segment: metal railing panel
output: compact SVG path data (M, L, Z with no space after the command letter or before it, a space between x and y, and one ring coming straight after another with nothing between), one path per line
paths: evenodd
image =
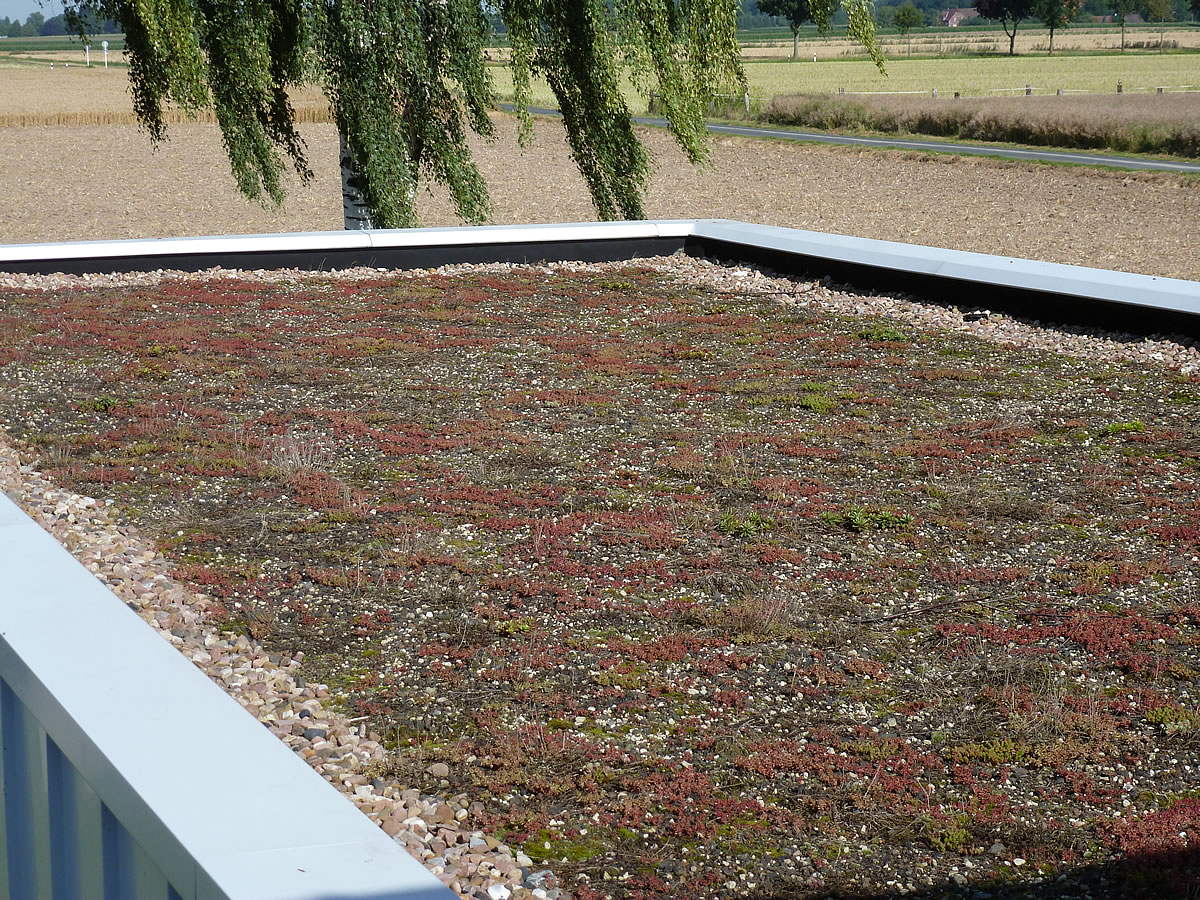
M7 683L0 680L0 753L3 757L4 797L4 817L6 821L6 843L8 896L15 900L51 900L51 879L49 801L46 789L46 772L45 735L38 722Z
M85 886L86 893L80 896L100 896L96 888L102 884L104 900L125 900L131 898L154 900L166 900L171 887L163 874L107 807L102 805L101 817L102 867L91 876L91 884Z
M329 900L335 898L448 900L454 896L432 875L138 617L6 497L0 494L0 666L3 740L8 884L12 897L51 897L50 855L54 846L81 860L79 882L63 881L64 890L77 884L85 897L96 884L107 897L171 896L170 883L180 900ZM67 761L100 801L100 871L96 871L96 839L78 834L97 820L95 803L63 770ZM219 741L196 741L198 727ZM51 795L46 760L56 785Z
M98 894L94 881L103 870L101 802L56 744L47 737L47 767L50 810L53 893L55 900L66 900Z

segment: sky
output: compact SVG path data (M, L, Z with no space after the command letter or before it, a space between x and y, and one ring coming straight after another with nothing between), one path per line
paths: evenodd
M31 12L40 12L48 18L62 11L62 2L47 3L41 7L36 0L0 0L0 17L16 18L24 22ZM53 5L53 14L50 10Z

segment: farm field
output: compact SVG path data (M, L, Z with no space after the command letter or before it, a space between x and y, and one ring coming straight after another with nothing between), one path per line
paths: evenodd
M1058 54L1054 56L923 58L888 56L886 77L867 59L784 62L757 61L746 64L751 100L764 105L774 96L793 93L836 93L840 88L850 93L929 92L936 88L941 99L951 99L956 90L968 97L1023 93L1028 84L1039 94L1054 94L1058 91L1115 94L1118 80L1127 92L1152 92L1161 86L1177 91L1187 86L1200 91L1200 54L1072 56ZM499 95L512 97L511 76L505 67L492 70ZM534 105L557 106L547 84L534 84ZM645 105L630 88L627 96L636 109Z
M1193 179L903 153L883 153L734 138L716 140L710 170L689 167L664 132L648 128L641 132L657 164L647 201L648 215L665 218L716 217L1200 280L1192 223L1200 220L1200 185ZM156 153L134 126L0 128L0 178L10 189L0 212L0 242L12 243L71 239L341 229L336 131L330 125L302 126L316 178L309 186L295 186L283 210L266 209L247 202L236 193L215 125L174 125L171 140ZM480 165L493 190L497 223L592 220L595 216L556 120L538 121L533 146L521 155L513 117L497 115L498 141L476 144ZM423 198L422 221L428 225L456 224L448 198L434 191Z
M751 60L746 66L752 100L763 108L774 96L798 93L836 93L840 89L851 93L930 92L935 88L942 99L951 99L956 90L966 97L1023 94L1028 84L1036 94L1075 93L1115 94L1118 80L1126 93L1154 92L1159 86L1171 91L1200 89L1200 54L1129 54L998 57L907 58L890 47L886 77L865 59L849 59L789 62ZM133 123L125 68L84 67L27 63L0 68L0 125L77 124L112 124ZM329 121L327 105L317 88L296 89L292 98L303 121ZM501 64L491 67L498 95L512 98L511 72ZM556 101L545 83L534 83L534 105L555 107ZM635 112L644 112L647 103L629 86L625 94ZM5 54L0 49L0 67L4 67Z
M66 488L104 499L159 544L178 578L213 598L211 621L291 656L303 649L306 678L329 685L345 709L388 738L396 756L370 775L433 793L477 798L469 821L555 871L578 899L883 896L896 884L934 896L963 896L959 886L1012 898L1045 881L1058 897L1186 897L1197 876L1200 650L1199 380L1166 370L1017 348L851 312L866 299L835 295L821 286L726 278L714 289L674 278L671 264L570 271L511 269L352 281L318 277L271 284L234 278L0 293L0 423Z
M1174 88L1189 85L1200 90L1200 55L1058 55L1050 56L906 59L898 56L888 58L886 78L866 60L850 60L825 63L755 63L746 65L752 96L766 97L803 90L836 92L840 87L849 92L893 91L930 91L937 87L940 96L952 95L957 90L966 95L983 95L998 91L1023 91L1028 83L1039 93L1054 93L1059 89L1092 93L1115 93L1117 81L1122 81L1126 91L1155 90L1159 85Z
M948 101L925 94L867 95L796 94L775 96L762 112L760 119L773 125L848 134L916 135L1063 149L1076 148L1123 154L1154 154L1191 160L1200 158L1200 91L1156 94L1090 94L1069 96L1014 96L967 97Z
M73 66L24 65L18 67L0 68L0 127L21 127L53 125L137 124L132 109L127 70L121 66L112 68ZM310 87L296 90L292 96L300 121L330 121L328 105L319 89ZM190 120L177 110L167 110L165 118L170 122L185 122Z
M896 58L910 54L935 57L961 55L1008 54L1009 40L1001 29L944 28L914 32L907 36L884 32L879 35L888 58ZM1120 29L1088 27L1056 31L1055 53L1089 53L1119 51L1121 44ZM864 55L860 47L845 38L827 38L811 32L801 35L800 58L810 60L815 52L820 60ZM790 34L785 38L743 41L743 57L747 59L791 57L793 46ZM1018 55L1046 54L1048 49L1048 30L1025 21L1018 30L1015 48ZM1162 35L1166 49L1200 49L1200 28L1168 26ZM1156 50L1159 42L1158 27L1127 27L1126 32L1126 49Z

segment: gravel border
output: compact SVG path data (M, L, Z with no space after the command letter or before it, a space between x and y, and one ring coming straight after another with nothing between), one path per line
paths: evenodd
M224 636L203 624L210 598L188 591L168 575L168 563L136 529L112 521L102 501L60 490L0 434L0 489L80 560L99 579L382 828L461 897L482 900L570 897L550 870L533 871L531 859L469 825L484 806L464 794L443 798L383 781L373 773L384 771L388 752L366 726L326 708L329 691L324 684L306 684L297 674L304 654L291 658L268 652L245 636ZM814 306L841 315L884 315L923 328L941 328L1012 346L1042 349L1100 361L1123 361L1174 368L1186 374L1200 374L1200 346L1194 341L1157 336L1140 338L1080 328L1046 328L1000 315L970 313L901 296L863 295L839 291L825 282L797 282L748 268L727 268L679 255L636 262L670 273L678 280L724 294L773 296L786 305ZM211 269L197 274L163 271L129 274L66 276L0 275L0 286L30 291L150 285L167 281L236 277L244 281L287 282L316 278L378 278L383 269L357 269L316 274L297 270L256 271ZM388 273L399 278L509 270L601 272L629 265L621 262L600 264L564 263L550 266L466 265ZM444 775L437 762L427 770L434 778Z

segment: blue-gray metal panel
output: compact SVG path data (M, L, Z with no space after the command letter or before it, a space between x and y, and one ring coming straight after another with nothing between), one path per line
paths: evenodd
M0 887L7 891L10 883L10 868L8 862L8 829L7 825L8 815L8 793L3 751L4 739L4 730L3 708L5 693L12 693L7 683L0 676Z
M103 856L102 865L92 883L81 896L101 896L98 888L102 887L104 900L167 900L170 888L163 874L106 806L103 806L101 816L101 827L103 838Z
M44 732L19 695L6 682L0 685L0 720L3 733L2 750L4 761L5 817L7 821L8 895L13 900L51 900L50 832Z
M0 675L36 714L63 753L182 895L263 900L315 898L453 897L444 886L99 583L52 538L0 494L0 571L4 571L7 591L0 603ZM96 647L104 647L104 668L95 667ZM197 732L221 737L219 749ZM270 827L250 826L266 817Z
M47 737L47 767L50 810L53 893L55 900L66 900L97 895L93 881L102 870L101 827L101 805L99 800L71 763L52 740Z
M872 267L1061 295L1066 297L1093 299L1162 309L1200 316L1200 282L1114 271L854 237L722 220L697 220L692 235L749 247L761 248Z

